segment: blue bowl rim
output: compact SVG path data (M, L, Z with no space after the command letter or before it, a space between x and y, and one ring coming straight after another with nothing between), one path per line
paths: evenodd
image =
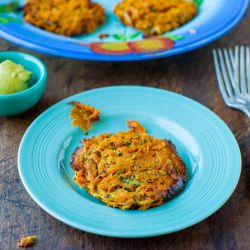
M6 94L0 94L0 99L6 99L19 96L25 95L30 93L34 90L38 88L40 86L46 83L47 78L48 74L47 69L45 65L39 58L27 53L20 52L14 51L2 51L4 52L0 52L0 57L2 56L6 57L6 61L8 59L8 55L17 55L24 60L26 60L26 58L29 58L32 62L33 63L37 65L40 71L40 75L38 80L30 87L27 89L16 93Z

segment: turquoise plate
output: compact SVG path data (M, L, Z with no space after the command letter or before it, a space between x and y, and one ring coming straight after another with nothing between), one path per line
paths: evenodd
M241 157L238 145L231 131L219 117L202 105L183 96L167 91L144 87L120 86L102 88L84 92L70 97L60 102L47 110L34 121L26 132L21 142L18 154L18 162L19 172L24 185L31 196L44 210L59 220L76 228L101 235L120 237L147 237L170 233L180 230L195 224L206 218L222 206L234 191L240 175L241 167ZM71 125L69 115L71 106L67 104L71 100L80 101L92 105L101 111L101 122L95 123L87 138L105 132L114 132L127 129L125 123L127 119L135 119L143 124L151 135L161 138L168 138L175 144L188 169L187 184L183 192L170 201L158 207L149 209L144 211L134 210L127 211L109 207L76 186L72 178L73 172L70 167L71 154L85 136L80 129Z
M114 8L121 0L93 0L104 6L107 16L107 21L94 32L86 35L71 37L67 37L55 34L41 29L27 23L23 18L23 6L27 0L0 0L0 37L22 46L41 52L58 56L84 60L107 61L127 61L142 60L165 57L182 53L192 50L205 45L219 38L236 26L248 9L249 0L239 0L235 1L221 0L192 0L197 4L199 11L198 15L189 22L175 30L166 33L156 38L145 38L142 33L135 29L123 25L118 19L113 12Z

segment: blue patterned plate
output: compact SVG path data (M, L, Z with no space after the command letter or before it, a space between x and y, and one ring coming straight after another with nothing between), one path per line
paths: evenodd
M153 39L147 39L143 38L142 33L137 30L126 27L120 23L118 19L113 13L114 6L121 0L95 0L104 6L108 17L106 22L92 34L70 38L48 32L31 25L25 22L22 17L22 7L25 1L21 0L17 1L13 0L2 0L0 4L0 37L25 47L41 52L58 56L80 59L107 61L126 61L150 59L163 57L178 54L195 49L211 42L220 37L230 30L240 21L247 9L249 0L237 0L237 5L235 1L219 0L215 1L207 0L194 0L199 7L199 15L183 26L173 31L162 35ZM7 6L7 9L5 4L14 3ZM99 35L106 34L104 36Z
M98 234L119 237L146 237L170 233L193 225L208 217L223 205L234 191L240 175L241 167L241 157L238 145L232 133L222 120L212 112L200 104L185 97L171 92L152 88L125 86L123 87L108 87L84 92L65 99L47 110L34 121L26 132L21 142L18 154L18 162L19 172L24 185L31 196L43 209L56 218L76 228ZM125 123L127 119L135 119L143 124L151 135L161 138L171 139L187 166L188 171L186 187L179 195L161 206L143 211L137 210L122 210L109 207L78 187L73 180L73 172L70 167L71 154L85 136L79 129L71 125L69 115L71 107L67 103L72 100L85 102L101 110L101 121L94 124L94 128L90 132L89 137L105 132L114 132L127 129Z

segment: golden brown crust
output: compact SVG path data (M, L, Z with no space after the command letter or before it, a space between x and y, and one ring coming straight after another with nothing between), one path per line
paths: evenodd
M28 0L24 7L24 19L28 22L34 25L49 31L63 35L68 36L79 35L92 32L100 25L105 21L105 17L104 8L100 5L96 3L93 3L89 0Z
M192 19L198 12L196 4L194 2L183 0L124 0L117 4L114 11L122 23L128 26L131 26L140 30L146 35L158 35L177 28Z
M133 125L131 130L114 134L105 133L98 136L83 140L83 146L79 148L73 153L71 166L74 170L75 174L75 180L78 185L85 188L90 194L106 203L107 205L124 209L145 209L163 204L164 199L170 195L173 195L184 186L186 171L185 165L177 153L175 148L171 142L167 140L157 139L146 133L144 128L136 121L127 122ZM137 127L143 132L138 132Z
M93 107L83 103L74 101L72 101L68 103L75 106L71 109L70 116L73 120L72 119L72 124L75 126L79 126L85 133L89 132L87 131L92 128L92 123L99 121L100 119L99 114L100 116L100 111L97 109Z

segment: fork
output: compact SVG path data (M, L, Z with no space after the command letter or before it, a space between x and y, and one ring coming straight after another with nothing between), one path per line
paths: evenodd
M223 49L213 50L214 63L219 87L223 98L227 106L236 109L240 110L245 113L250 120L250 51L249 47L239 46L235 46L234 54L232 49Z

